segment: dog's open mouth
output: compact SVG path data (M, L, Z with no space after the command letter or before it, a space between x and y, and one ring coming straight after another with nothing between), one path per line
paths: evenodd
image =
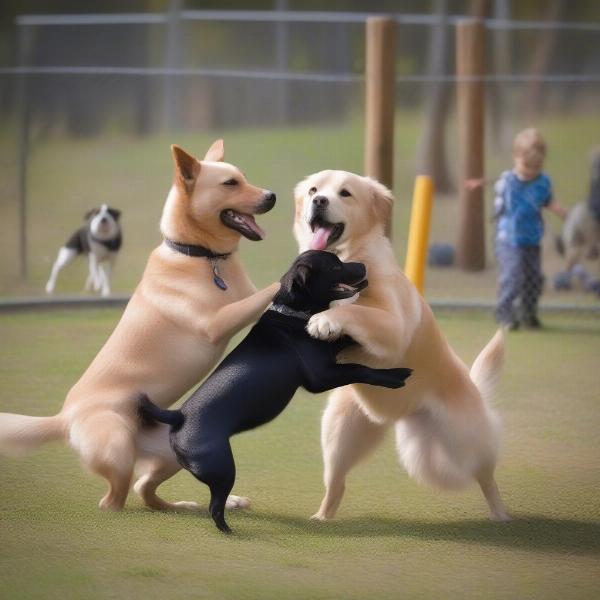
M259 241L265 238L266 233L256 222L254 216L247 214L238 212L232 209L226 209L220 213L220 217L223 224L228 227L235 230L248 239L254 241Z
M362 290L367 287L368 281L366 278L364 279L352 284L339 283L334 286L334 289L338 296L344 298L349 298L360 292Z
M343 234L345 226L343 223L330 223L320 215L316 214L312 219L310 223L310 227L313 233L313 237L310 245L310 249L315 250L323 250L338 240Z

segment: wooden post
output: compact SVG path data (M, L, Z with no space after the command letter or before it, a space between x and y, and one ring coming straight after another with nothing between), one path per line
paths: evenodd
M483 270L485 265L484 188L480 186L473 190L466 190L466 180L484 178L484 84L483 79L485 68L484 26L479 20L464 20L457 23L456 40L457 100L457 113L459 140L459 209L457 233L457 264L463 270L476 271Z
M393 154L395 99L395 51L396 23L394 19L387 17L368 17L366 25L366 70L365 77L366 85L365 150L364 171L366 175L373 177L391 189L393 188ZM387 227L387 234L391 234L391 222Z

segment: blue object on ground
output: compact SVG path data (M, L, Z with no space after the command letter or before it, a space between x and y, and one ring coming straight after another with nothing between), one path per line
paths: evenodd
M451 244L443 243L435 243L430 245L428 253L428 264L431 266L450 266L454 264L455 254L453 246Z
M564 271L556 274L554 278L554 290L571 290L571 277L569 272Z

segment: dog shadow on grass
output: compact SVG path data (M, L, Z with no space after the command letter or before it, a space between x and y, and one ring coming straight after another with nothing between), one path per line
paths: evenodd
M528 551L539 551L585 555L600 555L600 523L532 515L514 516L513 521L506 523L495 522L488 520L468 520L445 522L437 522L379 517L359 517L330 522L319 522L282 514L258 514L251 511L239 514L239 521L248 520L274 521L297 531L305 531L308 535L330 537L405 537L432 540L457 541L512 548Z

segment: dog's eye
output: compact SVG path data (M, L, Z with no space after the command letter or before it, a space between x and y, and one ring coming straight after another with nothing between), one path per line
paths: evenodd
M239 183L236 179L232 178L224 182L223 181L223 185L230 186L237 186Z
M350 197L351 195L351 194L347 189L343 188L339 193L340 196L345 197Z
M308 193L311 197L313 195L317 192L317 188L315 187L311 187Z

